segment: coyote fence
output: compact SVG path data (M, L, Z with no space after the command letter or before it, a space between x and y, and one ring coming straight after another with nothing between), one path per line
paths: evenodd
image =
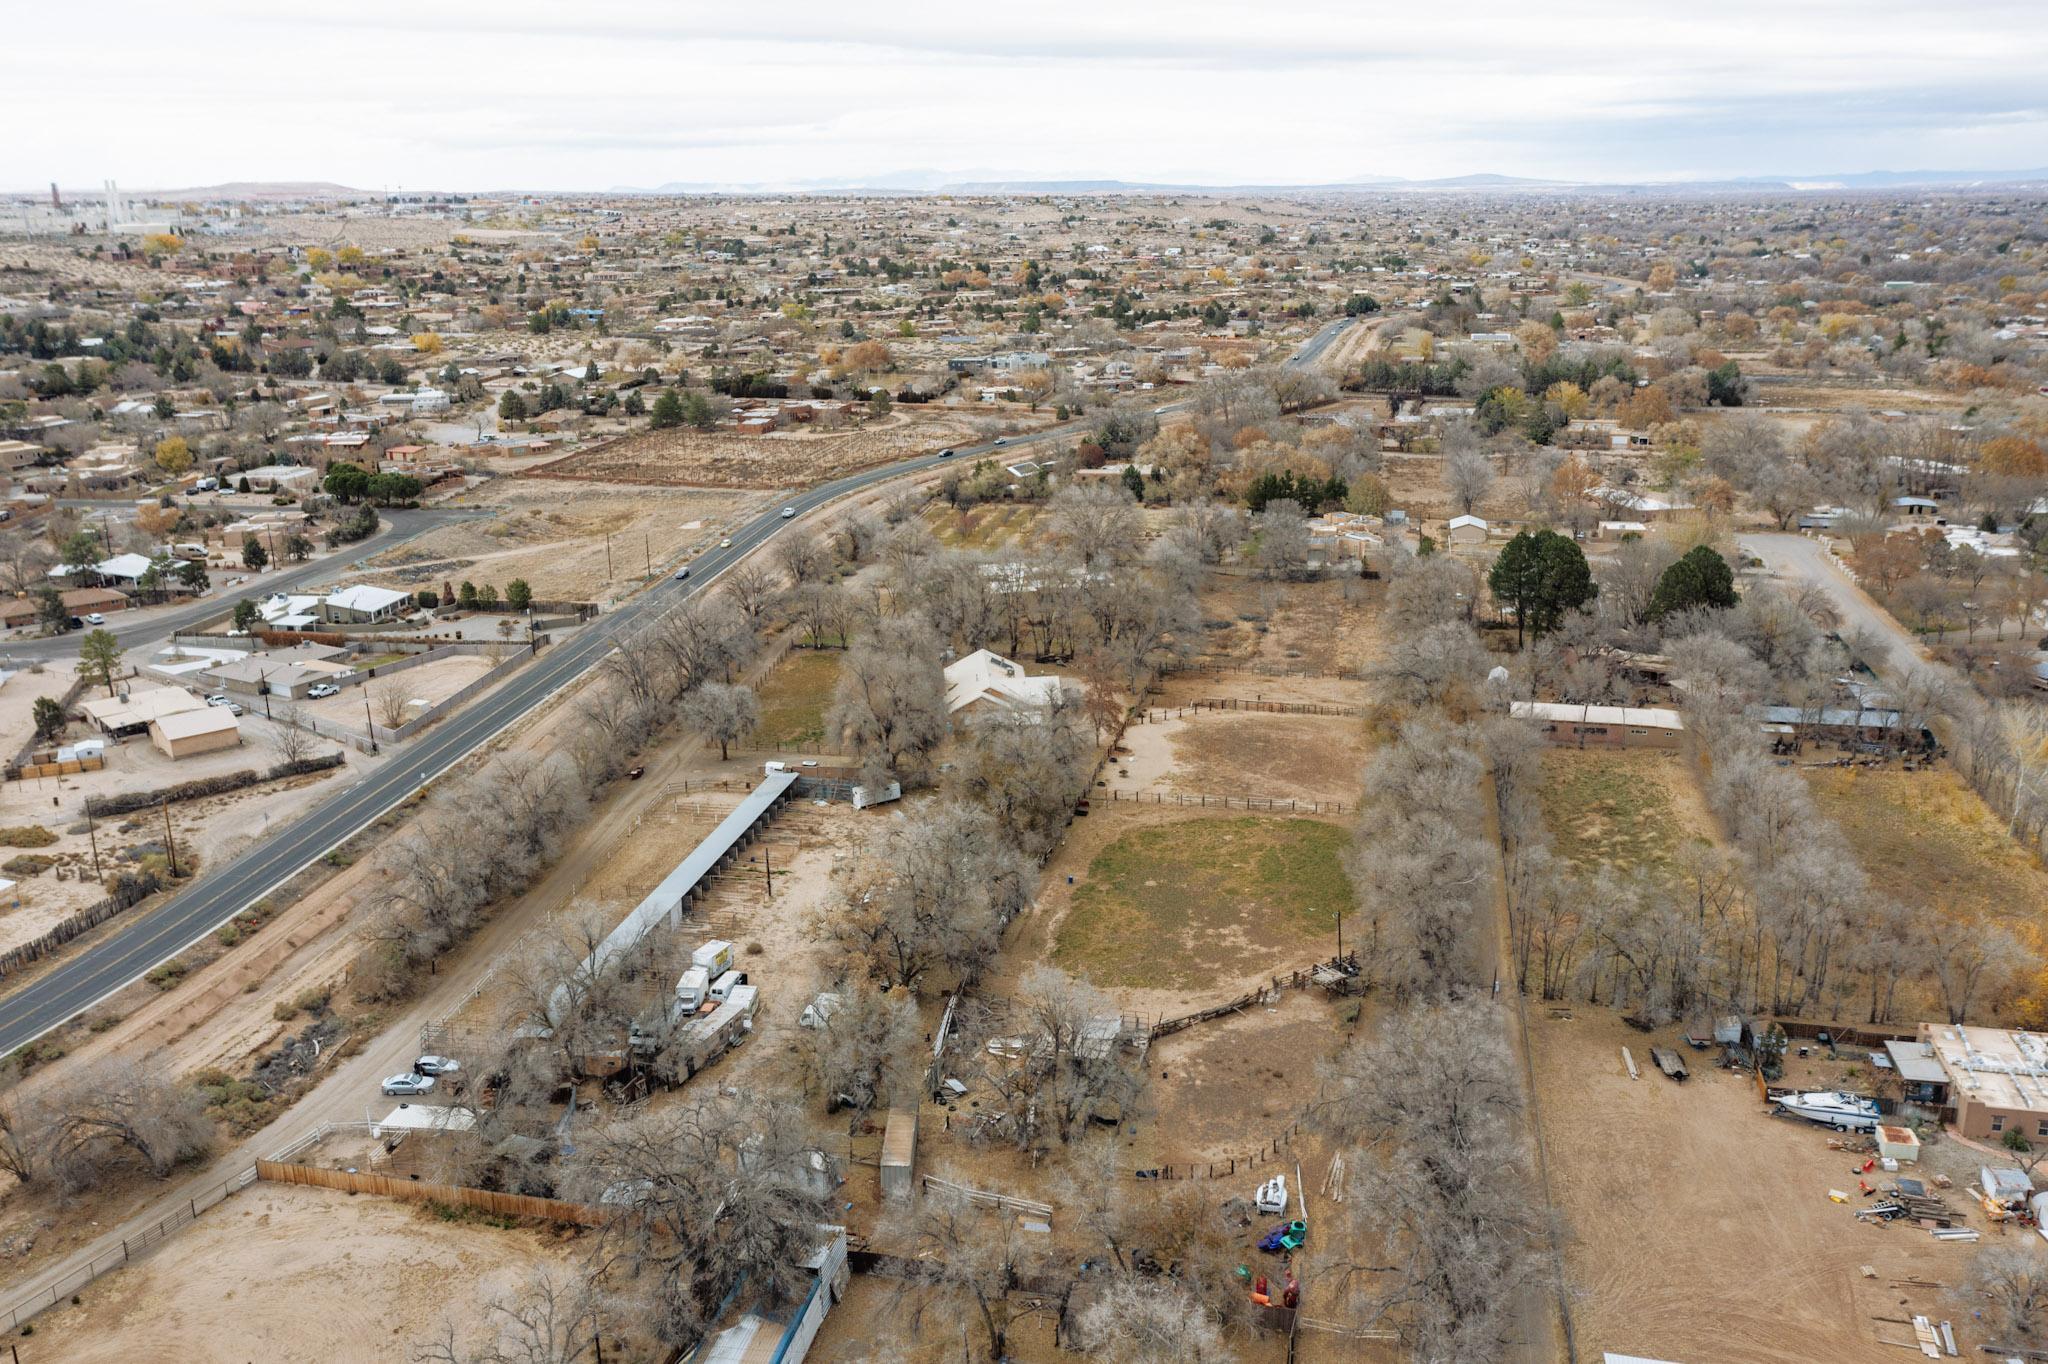
M1344 802L1324 800L1195 794L1159 791L1126 791L1110 788L1104 792L1112 802L1145 803L1203 808L1234 809L1274 813L1344 814L1348 808Z
M326 1188L408 1200L468 1206L501 1215L589 1226L600 1225L606 1218L606 1212L594 1206L560 1200L340 1170L335 1170L259 1159L255 1174L266 1181Z

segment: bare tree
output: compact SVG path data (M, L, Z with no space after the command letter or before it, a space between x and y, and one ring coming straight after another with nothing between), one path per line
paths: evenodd
M1262 573L1271 577L1288 577L1300 572L1307 564L1310 551L1310 539L1306 516L1300 504L1292 499L1275 499L1254 517L1254 560Z
M150 1073L134 1063L109 1058L75 1070L34 1100L29 1111L38 1115L35 1128L21 1132L16 1139L40 1143L42 1168L52 1171L66 1189L79 1190L99 1182L124 1155L138 1157L153 1176L162 1179L180 1164L209 1152L215 1133L196 1092L166 1075Z
M318 737L312 729L306 715L297 705L287 704L274 711L271 742L282 763L295 765L306 760L318 745Z
M1093 570L1137 557L1137 534L1142 521L1138 506L1121 484L1092 482L1071 484L1054 495L1049 504L1049 520L1054 536L1086 567Z
M1444 480L1453 500L1462 513L1470 514L1483 502L1495 481L1495 470L1489 457L1477 450L1465 450L1449 454L1444 463Z
M947 1328L981 1327L989 1359L1004 1359L1012 1310L1010 1293L1020 1279L1038 1272L1049 1256L1041 1241L1019 1231L1016 1217L981 1211L963 1199L928 1191L892 1224L890 1241L906 1247L905 1275L898 1283L910 1306L908 1326L916 1334L934 1317Z
M637 1314L630 1304L618 1302L595 1283L579 1277L538 1268L514 1296L495 1296L485 1303L485 1319L478 1338L461 1345L453 1322L446 1323L438 1339L415 1348L410 1357L418 1364L576 1364L602 1357L601 1338L635 1320ZM614 1341L615 1355L622 1343Z
M758 630L762 620L774 603L779 591L779 581L775 573L757 560L749 559L731 569L722 579L722 586L750 627Z
M1957 1294L1967 1310L1981 1309L2004 1338L1998 1344L2036 1343L2048 1327L2048 1264L2027 1245L2012 1243L1986 1246L1976 1254Z
M755 693L746 686L712 682L696 688L685 695L678 711L687 727L720 746L721 762L729 758L730 745L746 738L759 724L759 706Z
M830 1107L846 1107L858 1114L867 1113L917 1082L921 1026L915 998L909 991L882 992L866 982L852 981L835 987L841 1001L818 1028L802 1030L797 1042L808 1092L823 1095Z
M1072 1332L1075 1343L1095 1357L1139 1364L1224 1364L1238 1356L1224 1345L1219 1328L1198 1296L1178 1279L1120 1274L1104 1284L1075 1316Z
M652 1282L652 1326L663 1343L684 1348L703 1338L728 1294L741 1284L773 1301L791 1301L809 1281L806 1265L823 1234L829 1191L819 1177L795 1115L768 1101L686 1095L681 1104L635 1115L580 1134L569 1183L583 1200L616 1208L623 1214L607 1220L598 1233L600 1264Z
M893 825L849 868L835 901L822 906L816 922L820 935L846 957L861 964L873 978L895 986L918 987L937 969L970 980L995 952L1001 929L1027 899L1035 875L1030 861L1017 852L986 810L953 802L938 807L916 824Z
M827 716L828 728L848 750L862 758L862 781L878 786L892 780L922 777L929 753L946 737L949 727L940 657L941 647L930 627L918 616L904 616L879 620L846 655Z
M801 585L810 583L830 568L828 553L824 544L817 536L803 532L793 532L785 535L778 543L777 558L780 567L793 584Z
M391 729L397 729L409 719L409 699L405 686L388 677L371 686L370 694L378 722Z

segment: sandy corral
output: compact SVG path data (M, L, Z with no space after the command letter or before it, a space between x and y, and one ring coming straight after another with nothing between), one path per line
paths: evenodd
M570 1238L552 1229L498 1229L477 1218L446 1222L424 1207L318 1189L258 1182L204 1215L154 1254L85 1288L82 1303L38 1316L34 1337L17 1342L25 1364L123 1364L136 1360L265 1361L269 1364L381 1364L404 1359L452 1321L461 1340L473 1340L493 1298L510 1298L540 1269L571 1270Z
M1355 806L1367 749L1362 720L1356 717L1283 715L1241 711L1184 711L1154 707L1155 720L1128 726L1113 761L1104 771L1105 790L1149 799L1189 795L1303 802L1339 802L1348 809Z
M953 414L898 414L872 425L842 432L790 431L755 436L723 431L642 431L581 451L531 471L529 476L561 481L571 488L584 480L663 487L793 489L975 439L975 427Z

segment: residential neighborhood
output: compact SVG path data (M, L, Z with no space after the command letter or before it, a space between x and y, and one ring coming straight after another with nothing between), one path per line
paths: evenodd
M1544 17L1489 1L1468 14L1047 10L1007 27L791 10L775 22L618 10L163 16L117 2L105 16L28 14L7 108L22 129L50 123L54 54L107 64L55 133L0 158L0 987L0 1320L14 1364L147 1357L523 1364L1022 1361L1714 1364L2048 1357L2048 175L2040 168L2037 15L1886 3L1844 26L1742 0L1707 23L1609 5ZM229 106L191 93L200 68L252 86Z

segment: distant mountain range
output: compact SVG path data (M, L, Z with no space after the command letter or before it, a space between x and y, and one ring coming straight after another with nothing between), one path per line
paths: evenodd
M1923 170L1773 175L1713 179L1613 181L1535 178L1485 172L1426 180L1367 173L1332 182L1220 183L1145 182L1116 179L1038 179L979 168L960 171L914 169L875 175L744 182L674 181L650 187L616 186L605 193L651 195L787 194L1186 194L1191 195L1248 194L1485 192L1508 193L1706 193L1862 191L1896 189L2048 188L2048 167L2001 171ZM276 182L243 181L180 189L124 188L129 196L199 200L366 200L387 197L383 191L356 189L330 182ZM96 198L103 190L64 190L67 201ZM435 191L409 190L404 197L415 197Z
M1198 183L1138 182L1115 179L1045 179L917 170L862 177L755 182L670 182L650 188L621 186L611 192L638 194L941 193L985 194L1112 193L1248 193L1489 191L1534 193L1572 191L1627 192L1778 192L1907 188L1962 188L2048 185L2048 168L2006 171L1915 170L1655 181L1545 179L1486 173L1423 180L1370 174L1324 183Z

